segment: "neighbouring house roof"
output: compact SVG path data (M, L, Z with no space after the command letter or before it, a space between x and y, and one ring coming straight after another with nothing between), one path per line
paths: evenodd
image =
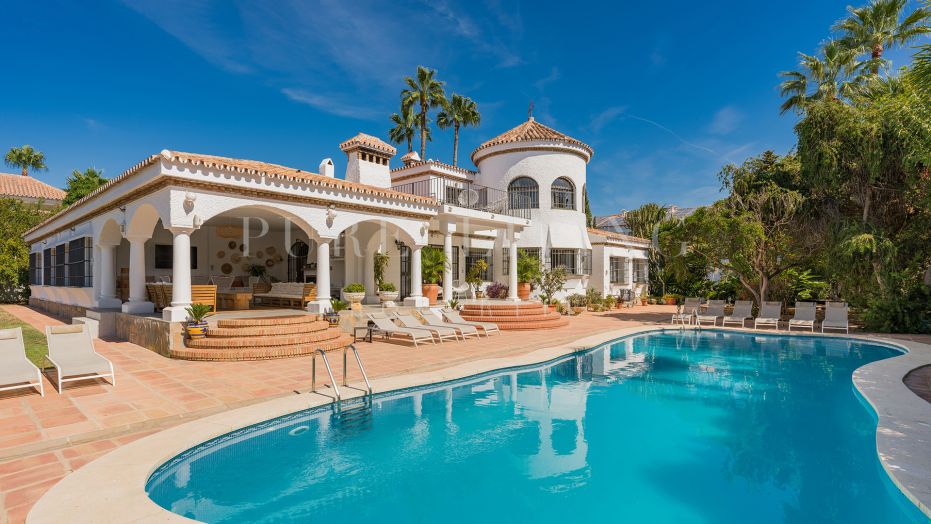
M14 174L0 173L0 197L27 198L61 201L65 198L66 192L60 189L40 181L30 176L23 176L20 174Z
M592 234L603 236L607 239L636 245L647 246L651 245L651 241L649 240L634 236L595 228L588 228L587 231Z
M481 150L501 144L538 141L555 141L568 143L579 147L585 150L590 157L594 152L590 146L582 142L556 130L538 122L531 116L527 121L483 143L473 151L472 156Z
M391 156L395 155L397 151L395 147L374 136L362 133L360 133L355 136L341 143L339 147L343 151L347 152L354 149L361 148L383 153Z
M415 151L411 151L400 158L401 161L405 163L412 162L417 162L421 161L419 154Z
M198 166L221 168L246 174L289 180L302 180L320 186L347 190L359 193L385 197L437 206L437 201L433 198L414 195L379 187L347 181L293 168L265 162L167 150L163 150L160 154L153 155L141 161L68 207L26 232L28 234L52 221L59 215L98 197L114 186L132 177L147 167L156 163L160 159Z
M598 228L617 232L628 231L628 226L626 218L627 211L621 211L620 213L609 215L595 217L595 226ZM681 208L674 205L667 208L667 218L682 220L692 214L699 208L695 207L687 207Z

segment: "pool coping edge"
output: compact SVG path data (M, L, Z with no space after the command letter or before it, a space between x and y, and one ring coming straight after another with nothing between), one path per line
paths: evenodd
M69 521L73 523L107 522L115 524L149 522L187 523L197 522L164 509L148 497L145 487L150 475L164 463L181 453L206 441L236 430L271 419L332 403L333 398L320 393L300 393L222 412L166 429L117 448L64 477L39 499L27 516L27 524ZM912 369L931 362L931 345L906 340L890 339L874 335L814 333L820 337L852 339L894 346L906 351L902 355L870 363L853 371L853 381L856 389L871 407L877 418L876 443L880 462L895 485L926 515L931 516L931 453L926 452L931 446L931 405L904 386L903 378ZM383 394L405 389L461 379L506 368L535 365L598 346L615 339L652 332L699 328L692 326L647 325L606 331L563 344L534 350L520 355L475 360L440 369L372 379L373 390ZM716 327L712 330L811 337L809 332L764 331L748 329ZM344 387L344 400L363 396L361 391Z

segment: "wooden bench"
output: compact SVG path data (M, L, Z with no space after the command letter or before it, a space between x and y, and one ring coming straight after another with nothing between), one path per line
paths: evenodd
M278 283L269 285L265 283L258 283L253 286L252 307L279 307L303 309L308 302L315 300L317 296L316 285L311 283Z

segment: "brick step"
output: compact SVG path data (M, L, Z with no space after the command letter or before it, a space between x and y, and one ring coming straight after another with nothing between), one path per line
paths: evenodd
M524 322L544 321L562 317L558 312L552 311L546 313L518 315L511 315L507 316L503 315L487 314L482 315L463 312L461 314L462 318L469 321L492 322L498 323L503 322L513 323Z
M323 342L311 344L302 344L267 347L233 348L180 348L172 350L171 354L172 358L206 361L229 361L274 359L294 357L313 354L318 348L327 351L340 350L353 342L351 334L341 334L336 338Z
M569 318L560 315L560 318L555 318L547 320L524 322L496 322L496 325L503 331L535 330L546 329L553 329L569 325Z
M235 328L224 327L210 328L208 331L208 338L254 337L286 335L295 334L301 334L321 331L329 328L329 323L326 321L318 320L310 323L288 324L272 326L235 327Z
M520 309L539 309L544 305L540 302L529 301L515 302L507 302L504 301L500 302L467 303L462 305L462 310L471 309L503 309L507 310Z
M318 315L309 315L301 314L299 315L288 315L252 318L230 319L225 319L217 320L217 327L222 328L257 327L270 326L275 326L312 323L318 320Z
M331 340L340 336L342 332L338 327L324 330L297 334L273 335L231 338L223 337L211 337L209 330L206 338L186 340L186 346L193 348L234 348L283 346L307 344Z
M464 309L460 312L464 315L478 315L485 316L508 317L513 317L531 315L540 315L544 314L548 311L540 304L537 308L529 308L513 309L509 310L497 308L493 309L479 309L475 308L471 309Z

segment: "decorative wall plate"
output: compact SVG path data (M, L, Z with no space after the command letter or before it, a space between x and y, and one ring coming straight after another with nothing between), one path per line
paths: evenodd
M236 249L237 245L237 243L236 242L231 240L231 241L228 242L228 248L232 250L232 249Z
M254 256L256 258L261 258L265 255L262 249L255 251Z
M242 260L242 256L238 253L234 253L231 257L231 259L232 263L236 264L240 262Z
M231 274L233 270L233 266L229 263L223 263L221 267L221 272L225 275Z
M244 244L240 244L239 246L238 244L238 248L240 252L244 252Z
M276 248L273 246L271 246L266 248L266 253L270 255L274 255L276 252Z
M267 259L265 262L266 267L272 267L275 265L275 261L271 259Z
M225 258L226 254L226 252L222 250L221 250L217 252L216 257L220 259Z

